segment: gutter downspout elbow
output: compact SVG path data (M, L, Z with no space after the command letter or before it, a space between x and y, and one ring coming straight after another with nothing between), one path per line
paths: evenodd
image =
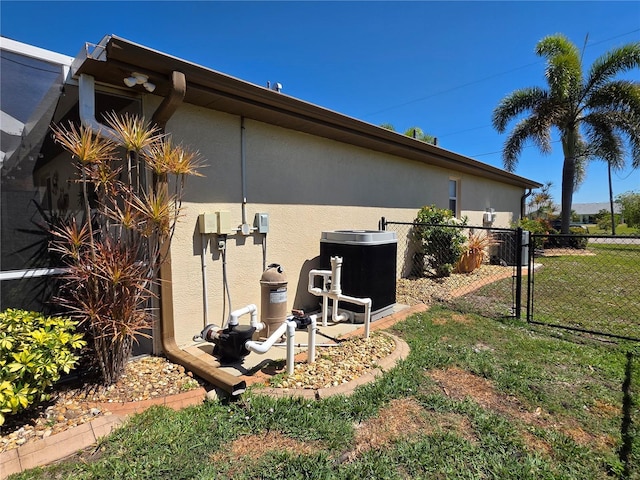
M186 93L186 78L183 72L173 71L171 75L171 88L169 93L163 100L152 116L152 122L154 123L164 132L167 122L173 115L179 106L183 103Z
M520 219L524 219L526 214L526 204L525 200L532 194L533 191L530 187L526 193L522 195L521 200L521 206Z
M206 381L218 387L235 396L244 393L247 387L245 381L216 367L215 365L181 349L175 341L175 331L173 311L173 295L171 283L171 255L169 242L162 246L162 255L165 260L160 266L159 279L161 345L162 351L169 360L185 367ZM173 71L172 76L172 86L169 94L160 105L152 117L163 133L169 119L175 112L183 100L186 90L186 80L183 73ZM157 188L167 190L168 186L166 182L155 179Z

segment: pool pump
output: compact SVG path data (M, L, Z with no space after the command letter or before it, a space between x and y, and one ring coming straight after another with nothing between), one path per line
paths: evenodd
M202 339L214 344L213 355L219 358L222 363L234 363L240 361L251 352L245 346L246 342L250 340L257 329L249 325L229 324L227 327L221 330L216 325L207 325L201 334Z

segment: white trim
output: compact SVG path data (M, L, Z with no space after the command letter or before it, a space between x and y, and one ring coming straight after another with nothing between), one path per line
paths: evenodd
M6 112L4 111L0 111L0 128L4 133L9 135L18 136L22 135L23 130L25 125L20 121Z
M26 56L63 65L70 66L74 58L69 56L47 50L31 45L15 41L5 37L0 37L0 49L20 54Z
M50 276L63 274L67 272L67 269L61 268L38 268L36 269L12 270L0 272L0 281L9 280L14 280L34 278L46 276Z

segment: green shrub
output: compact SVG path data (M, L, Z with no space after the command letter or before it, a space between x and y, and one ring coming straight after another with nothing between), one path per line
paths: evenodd
M532 219L524 218L512 223L512 228L517 228L519 227L535 235L540 235L553 232L553 231L548 220L540 218ZM536 237L533 243L535 248L539 249L542 248L547 240L547 237Z
M415 226L414 233L420 244L420 254L437 277L449 276L463 253L467 238L463 233L463 229L458 227L466 225L466 219L456 219L450 210L437 208L433 205L421 207L415 222L421 224Z
M570 231L568 235L562 235L557 230L551 229L549 233L553 235L547 238L544 247L547 248L563 248L582 249L586 249L588 242L588 238L585 234L585 230L580 227L570 227Z
M47 388L60 378L60 372L68 373L76 364L78 357L71 352L85 345L81 334L75 333L76 322L64 317L48 317L36 312L10 309L0 313L0 425L4 424L5 414L14 414L48 398Z

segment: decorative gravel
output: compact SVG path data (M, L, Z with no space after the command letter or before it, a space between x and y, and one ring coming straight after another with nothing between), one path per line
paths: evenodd
M468 274L453 274L448 277L439 278L429 277L402 279L397 280L396 297L396 302L411 306L422 303L430 305L437 301L445 301L451 299L453 291L463 291L467 287L471 288L471 284L493 277L501 277L509 274L513 271L513 267L506 267L498 265L484 265Z
M335 346L327 347L317 347L316 352L316 362L309 364L305 362L295 364L293 375L281 374L270 379L269 386L277 388L300 389L316 389L333 387L348 382L377 367L378 360L387 356L395 350L395 342L390 336L373 332L367 340L358 336L343 341Z
M129 363L120 381L109 387L95 386L77 388L70 386L57 390L50 401L41 405L28 415L9 416L0 430L0 452L12 449L30 442L47 437L92 420L100 415L109 414L108 403L114 403L146 400L151 398L176 394L196 388L200 385L192 374L179 365L174 364L161 357L143 357ZM351 381L377 366L378 361L394 351L396 343L388 336L374 331L368 339L356 337L344 341L333 347L318 347L316 351L316 363L300 362L296 364L293 375L279 374L270 380L270 387L294 389L312 389L327 388ZM432 278L398 279L396 297L398 303L412 305L423 303L430 305L435 300L448 300L453 292L490 277L502 275L512 271L512 267L485 265L469 274L454 274L449 277L438 279Z

